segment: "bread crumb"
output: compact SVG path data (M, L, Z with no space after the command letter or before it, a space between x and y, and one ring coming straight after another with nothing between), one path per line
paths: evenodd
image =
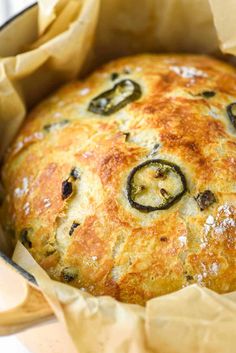
M79 91L79 94L83 96L88 94L90 91L91 90L87 87L82 89Z
M198 284L202 284L203 276L201 274L197 274L199 275L196 275L196 279Z
M47 198L43 200L44 204L45 209L46 208L49 208L51 205L50 199Z
M207 77L208 75L204 72L193 67L181 66L171 66L170 69L172 71L184 78L188 78L203 77Z
M207 246L207 241L205 241L201 240L200 248L203 249L205 249Z
M180 243L181 247L185 247L183 246L187 245L187 237L184 235L183 235L178 238Z
M219 119L220 117L220 116L217 112L213 106L209 112L209 115L215 119Z
M214 223L214 217L211 215L210 214L206 220L206 224L211 225L215 224Z
M215 222L214 217L211 215L209 215L206 220L204 227L205 234L207 234L213 226Z
M35 132L32 136L38 139L43 139L44 135L42 132Z
M28 202L26 202L23 207L23 209L25 213L25 215L28 215L30 212L30 203Z
M224 211L223 212L226 214L224 215L230 216L232 213L229 205L227 204L225 204L223 205L218 208L218 212Z
M23 140L18 142L15 146L14 152L15 154L19 152L20 152L21 148L22 150L26 144L31 142L32 140L34 143L35 139L40 140L44 138L44 134L41 132L36 132L32 134L32 135L24 137L24 139Z
M215 262L211 265L210 270L210 271L213 275L217 275L219 270L219 265Z
M61 112L55 112L53 115L54 118L61 118L63 116Z
M86 158L88 158L92 156L93 154L93 153L88 151L88 152L83 153L83 157Z
M20 197L21 197L29 192L28 183L28 178L26 177L24 177L22 181L22 188L16 188L14 192L15 196L19 198Z

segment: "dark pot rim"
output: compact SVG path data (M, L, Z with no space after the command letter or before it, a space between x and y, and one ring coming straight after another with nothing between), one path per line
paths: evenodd
M14 20L18 19L20 16L24 14L28 11L32 9L32 8L37 6L37 2L34 3L27 7L23 9L23 10L11 17L5 22L0 26L0 31L1 31L7 28L7 26L11 24Z
M16 271L23 276L26 280L34 285L38 286L34 276L33 276L22 268L22 267L17 264L11 259L1 251L0 252L0 258L2 258L4 262L5 262L9 265L14 268L15 272ZM37 6L37 2L35 2L18 13L9 19L4 23L0 26L0 31L4 30L10 25L17 19L28 11Z

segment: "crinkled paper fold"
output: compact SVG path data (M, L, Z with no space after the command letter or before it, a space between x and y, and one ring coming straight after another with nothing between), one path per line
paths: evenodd
M27 40L20 50L10 56L2 55L0 62L0 157L4 152L21 125L27 110L59 84L84 74L101 63L119 56L141 52L194 52L216 54L222 53L236 55L236 28L235 24L236 4L235 0L139 0L40 0L38 8L38 34L31 42ZM43 318L48 318L53 311L58 320L62 322L72 338L78 352L89 353L213 353L234 353L236 349L236 293L219 295L207 289L194 285L171 294L150 300L145 307L121 303L110 297L95 297L65 284L51 280L43 270L38 266L24 247L18 243L14 255L14 260L35 277L43 295L36 289L28 284L25 298L18 308L5 313L0 313L0 334L13 332L27 327L32 323ZM0 33L0 54L4 43ZM8 241L2 237L0 247Z

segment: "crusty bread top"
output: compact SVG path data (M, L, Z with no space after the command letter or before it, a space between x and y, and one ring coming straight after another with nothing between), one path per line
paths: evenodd
M84 289L95 295L111 295L122 301L142 304L150 298L177 290L192 283L198 283L221 293L236 290L235 241L236 217L236 121L233 102L236 102L236 75L233 67L209 57L186 55L138 55L117 60L102 67L85 80L68 84L39 105L29 116L7 156L3 171L3 182L7 193L2 212L2 217L5 229L13 239L19 238L43 268L54 278ZM170 177L177 179L176 193L182 194L168 207L168 191L158 193L158 185L164 185ZM128 81L128 85L136 85L135 95L129 98L119 85ZM113 93L108 91L115 87L118 100L110 103L105 98ZM162 164L150 160L167 161L167 177L158 169ZM163 198L166 208L154 210L155 206L162 203L155 198ZM145 194L149 177L152 178L152 188ZM180 172L187 184L181 188ZM134 189L134 182L144 183L138 189Z

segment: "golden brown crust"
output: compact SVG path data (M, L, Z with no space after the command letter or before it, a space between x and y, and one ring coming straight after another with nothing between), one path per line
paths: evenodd
M84 81L72 83L62 88L39 106L30 114L19 135L9 151L3 170L3 180L7 193L2 213L4 226L7 231L14 229L18 239L24 229L28 229L28 247L35 258L53 278L66 281L95 295L111 295L122 301L143 304L150 298L174 291L192 283L198 283L221 293L236 290L235 242L236 218L235 176L236 172L236 132L227 115L226 106L236 100L236 71L230 66L206 56L176 55L141 55L133 57L123 58L102 67ZM169 209L145 213L133 208L127 198L126 187L128 175L134 167L151 158L165 159L178 165L186 177L188 189L185 195ZM130 79L139 84L142 90L142 96L109 116L103 116L87 111L88 105L94 97L112 87L122 79ZM201 212L195 199L196 195L210 189L217 200ZM73 193L63 200L62 195L62 182L67 180L72 185ZM69 174L75 166L80 172L79 178L74 179ZM206 98L201 94L205 91L214 91L216 95ZM110 79L113 72L120 74L115 83ZM159 148L153 152L154 144L159 144ZM77 225L70 231L73 223Z

